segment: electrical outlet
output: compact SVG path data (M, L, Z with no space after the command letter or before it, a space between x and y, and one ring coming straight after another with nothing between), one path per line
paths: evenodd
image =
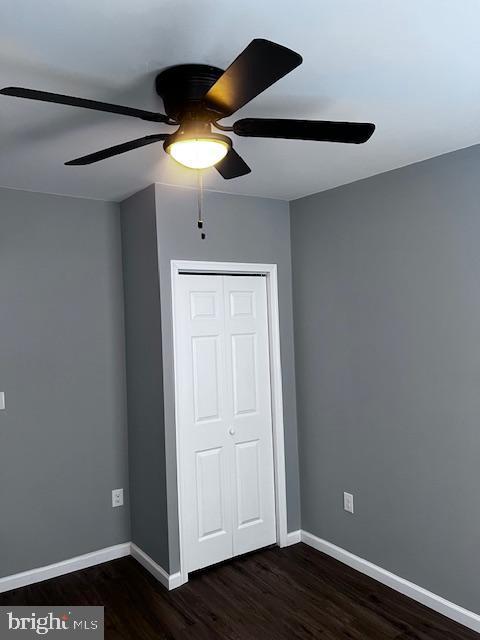
M116 507L123 506L124 502L123 488L120 489L116 489L112 491L112 507Z
M354 508L353 495L349 493L345 492L344 491L343 497L344 495L344 501L343 499L344 505L344 510L348 512L353 514L354 512Z

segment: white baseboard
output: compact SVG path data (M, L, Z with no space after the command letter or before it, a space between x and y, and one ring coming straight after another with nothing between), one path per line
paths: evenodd
M302 542L324 553L357 570L461 624L480 633L480 616L380 567L306 531L300 530L287 533L287 546ZM127 542L42 567L5 577L0 578L0 593L43 581L126 556L131 555L167 589L172 590L184 584L181 573L169 574L135 544Z
M131 555L148 571L166 588L169 590L175 589L183 584L181 573L179 572L173 574L169 574L149 556L136 545L131 542Z
M301 536L302 532L301 530L297 530L292 532L287 533L286 543L285 546L290 546L301 542Z
M421 587L382 568L306 531L301 531L301 540L306 544L324 553L386 585L455 621L480 633L480 615L463 608Z
M184 584L180 572L170 575L137 546L133 543L128 542L106 548L39 568L0 578L0 593L8 591L60 576L119 558L131 555L163 585L170 591Z
M128 542L106 548L69 559L42 567L5 577L0 578L0 593L53 578L112 560L130 555L130 543Z

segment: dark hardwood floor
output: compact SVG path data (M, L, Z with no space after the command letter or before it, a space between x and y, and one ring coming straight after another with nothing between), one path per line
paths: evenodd
M105 605L106 639L131 640L169 639L174 640L282 640L305 639L334 640L479 640L480 635L463 627L328 557L302 544L284 549L270 548L193 575L188 584L169 593L131 557L121 559L0 595L0 606L23 605Z

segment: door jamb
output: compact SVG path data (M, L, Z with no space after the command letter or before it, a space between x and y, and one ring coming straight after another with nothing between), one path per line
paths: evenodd
M283 401L279 318L277 264L270 264L171 260L172 313L173 329L175 408L176 457L178 504L178 520L181 580L178 585L188 582L188 572L186 568L184 548L183 513L185 490L181 476L182 446L179 425L180 418L178 389L176 320L175 315L176 285L181 272L200 273L207 275L212 272L225 274L266 275L269 339L270 373L274 464L276 522L277 544L281 547L287 546L287 514Z

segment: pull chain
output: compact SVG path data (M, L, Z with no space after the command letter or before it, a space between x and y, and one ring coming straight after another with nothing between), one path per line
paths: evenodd
M204 231L204 221L202 217L203 209L203 176L201 170L197 170L197 179L198 189L197 193L198 211L197 226L201 233L201 239L205 239L206 235Z

